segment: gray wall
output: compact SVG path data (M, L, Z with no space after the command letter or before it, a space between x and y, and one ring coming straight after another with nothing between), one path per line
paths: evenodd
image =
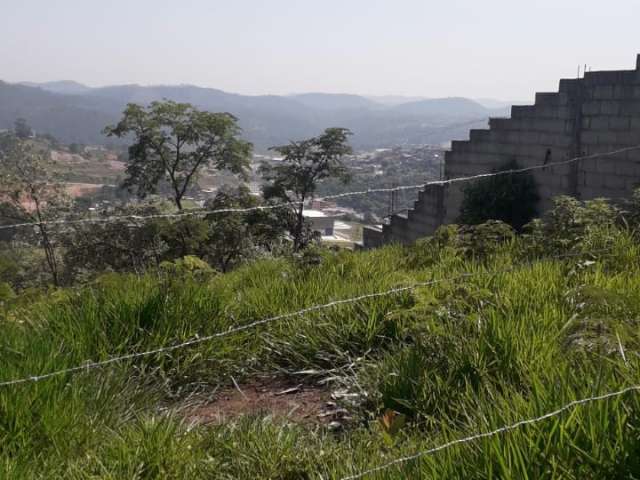
M587 72L584 78L561 80L558 92L537 94L535 104L530 106L512 106L511 118L492 118L487 129L470 130L469 140L452 142L452 150L445 154L445 175L447 179L489 172L513 159L522 167L542 165L549 155L549 162L557 162L580 156L612 151L640 144L640 54L635 70ZM541 198L539 208L541 212L549 208L554 197L566 194L585 200L599 197L616 198L629 196L634 188L640 184L640 149L613 157L585 160L567 165L533 171ZM414 207L405 214L393 216L389 224L384 226L382 236L385 243L393 242L410 243L421 237L432 234L440 225L455 222L459 214L464 183L445 186L430 186L420 193Z

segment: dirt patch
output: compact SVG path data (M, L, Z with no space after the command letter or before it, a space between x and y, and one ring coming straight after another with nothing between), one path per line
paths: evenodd
M81 196L90 195L96 192L102 188L103 184L76 183L75 183L66 183L65 187L67 194L74 198L83 197Z
M126 170L126 164L123 162L118 160L110 159L109 159L107 164L111 170L118 172L122 172Z
M227 388L217 393L213 399L190 408L185 412L188 423L201 425L212 424L221 424L245 415L267 415L300 423L317 424L325 424L337 429L350 419L347 411L336 404L333 400L331 391L323 387L311 385L297 384L290 381L278 379L260 379Z

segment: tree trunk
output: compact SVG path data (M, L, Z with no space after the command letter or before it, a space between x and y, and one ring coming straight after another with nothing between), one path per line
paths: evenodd
M301 205L299 210L297 213L297 220L294 235L294 251L297 252L303 248L303 229L304 225L303 206Z
M56 287L60 286L57 261L55 255L55 250L51 242L45 225L42 218L39 201L37 197L33 196L34 203L36 208L36 214L38 221L38 226L42 239L42 245L45 253L45 257L52 277L53 283Z
M41 222L38 226L41 234L42 239L42 243L47 263L52 277L53 283L56 287L60 286L57 262L55 255L55 250L53 246L50 241L48 233L44 225Z

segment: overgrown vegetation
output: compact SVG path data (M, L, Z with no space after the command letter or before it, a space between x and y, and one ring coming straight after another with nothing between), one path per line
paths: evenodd
M440 281L412 290L290 317L190 347L30 383L0 387L0 478L146 478L261 478L280 479L341 478L415 452L551 411L570 401L639 383L640 247L636 233L637 204L631 203L618 215L606 215L607 202L581 203L561 198L548 218L534 223L524 236L497 222L470 227L450 226L412 247L393 246L370 252L315 251L299 258L261 259L221 275L193 257L165 264L143 275L109 273L80 288L6 296L1 312L0 380L10 380L179 342L317 304L430 280ZM368 478L635 478L640 476L640 397L633 392L618 398L596 402L532 425L396 465ZM273 417L236 418L219 425L189 426L179 409L194 391L215 392L216 388L274 372L302 383L329 379L364 400L351 408L355 420L341 432Z
M459 221L464 224L475 225L491 220L498 220L506 223L519 231L537 215L537 205L539 198L534 176L527 172L523 173L515 174L506 173L478 180L468 184L464 189L464 196L460 211ZM504 172L517 170L521 167L514 161L510 161L493 172Z
M236 118L229 114L201 111L189 104L164 100L145 107L129 103L119 124L105 128L105 133L119 138L132 137L123 185L137 195L140 201L117 195L110 196L100 211L69 199L47 143L31 141L17 135L25 126L17 124L15 131L0 133L0 225L25 224L19 229L0 230L0 279L13 291L47 286L79 285L105 272L142 273L157 269L163 262L174 262L190 256L199 258L218 271L226 272L251 259L297 253L315 243L319 237L303 214L305 203L313 200L318 185L327 178L348 180L349 174L342 157L352 152L348 142L349 130L329 127L319 136L273 148L284 156L279 165L262 165L265 182L263 198L254 196L242 182L234 189L220 187L215 197L189 212L184 211L195 182L204 170L223 170L240 182L246 178L252 145L242 140ZM291 204L274 209L273 202ZM44 280L43 269L51 280Z

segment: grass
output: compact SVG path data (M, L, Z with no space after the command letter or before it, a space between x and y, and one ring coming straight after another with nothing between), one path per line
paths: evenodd
M107 275L88 286L15 301L3 314L0 344L0 381L76 366L85 362L176 343L313 305L433 279L453 278L469 271L478 275L293 317L192 347L29 384L0 389L0 478L141 479L269 478L274 479L341 478L411 453L548 412L570 401L639 383L640 246L628 232L615 230L606 241L612 252L563 259L525 258L522 239L508 242L486 257L472 258L451 247L434 250L423 244L408 248L393 246L370 252L326 252L318 265L307 265L298 260L262 260L225 275ZM630 393L618 398L594 403L534 425L458 446L368 476L375 479L430 478L640 478L640 396ZM179 403L191 392L231 384L230 375L240 382L259 374L337 368L362 358L343 380L367 392L367 400L357 408L355 424L338 434L319 426L297 425L272 418L246 417L215 426L190 428L177 413L162 407ZM379 419L389 408L405 416L406 423L396 430L383 427ZM596 248L591 237L575 248Z

